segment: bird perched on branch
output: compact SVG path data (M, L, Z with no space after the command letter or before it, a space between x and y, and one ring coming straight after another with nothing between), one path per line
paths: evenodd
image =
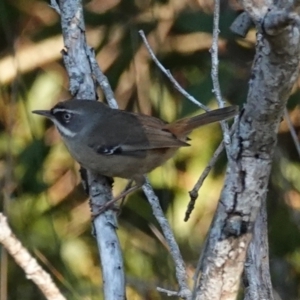
M84 100L71 99L57 104L50 110L36 110L32 112L50 119L55 125L73 158L83 167L100 175L111 177L120 177L135 181L135 185L112 200L114 202L142 186L145 181L144 175L163 164L174 155L178 148L189 146L187 136L194 129L207 124L231 118L237 114L238 110L236 106L231 106L217 109L192 117L181 119L169 124L155 117L111 108L101 102Z

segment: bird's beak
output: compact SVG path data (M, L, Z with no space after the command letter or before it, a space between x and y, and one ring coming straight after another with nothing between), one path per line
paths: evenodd
M49 118L51 119L52 117L51 111L49 110L36 110L32 111L32 113L44 116L44 117Z

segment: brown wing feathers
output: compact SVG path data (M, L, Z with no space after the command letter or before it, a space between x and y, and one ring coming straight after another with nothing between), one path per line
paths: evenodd
M237 114L238 110L236 106L227 107L218 109L199 115L192 117L188 117L174 122L170 124L168 124L159 119L150 116L142 115L135 114L135 115L142 126L144 133L148 140L148 144L144 149L169 148L186 146L190 146L186 141L187 135L194 129L207 124L219 121L230 118Z
M190 146L186 142L179 139L169 129L164 127L168 124L159 119L150 116L142 115L136 115L140 123L143 127L143 130L148 140L149 144L148 149L176 147L178 148L184 146Z

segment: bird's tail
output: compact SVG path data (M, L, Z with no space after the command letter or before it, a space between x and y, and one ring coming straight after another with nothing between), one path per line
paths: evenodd
M201 126L215 122L225 120L234 117L238 112L238 108L236 105L217 109L192 117L189 117L181 119L170 124L166 125L166 130L167 129L179 138L181 137L185 137L193 130Z

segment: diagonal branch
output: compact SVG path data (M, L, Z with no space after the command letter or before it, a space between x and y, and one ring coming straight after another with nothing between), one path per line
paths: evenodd
M191 95L183 88L180 85L171 73L169 69L168 71L160 62L157 58L148 42L143 30L140 30L139 33L142 38L151 58L157 66L167 77L174 86L174 88L178 91L185 97L193 103L199 107L206 111L209 111L210 109L195 98Z
M162 210L158 199L149 183L149 182L146 178L146 184L143 185L143 190L147 197L148 201L151 206L153 213L161 228L168 245L169 249L175 265L176 275L177 281L178 279L179 290L176 295L184 299L191 299L191 292L188 287L186 280L187 280L187 276L183 259L181 255L180 250L174 236L169 224ZM164 291L161 288L160 291Z
M286 108L285 107L284 113L286 122L287 122L293 140L297 151L300 158L300 143L297 134L293 125L289 114Z
M165 74L172 84L173 84L174 88L190 101L199 107L208 112L210 109L192 96L183 88L173 76L170 71L165 68L157 58L150 45L143 31L141 29L139 32L148 51L150 56L159 69ZM212 159L201 175L198 181L193 189L190 193L191 201L190 199L185 217L185 221L188 220L191 213L194 208L196 200L198 196L198 191L223 150L224 145L222 140L220 145L214 154ZM213 75L213 79L215 83L216 87L217 94L219 95L219 99L221 99L217 72L218 71L214 71ZM227 124L224 120L221 124L224 132L226 132L225 136L227 137L227 132L228 128ZM218 35L216 35L213 42L213 49L218 48ZM219 62L214 62L214 66L216 70L217 70ZM218 55L217 50L216 50L212 56L214 61L215 61L215 54ZM224 106L222 102L220 106Z
M190 215L194 208L196 200L198 197L198 191L199 191L212 168L214 167L224 148L224 141L222 141L217 148L214 153L208 164L201 174L198 180L193 188L189 193L190 197L190 199L184 220L185 222L189 220ZM230 131L230 136L232 136L236 128L236 127L238 120L238 116L236 116L235 119L234 123L231 128Z
M65 300L65 298L60 292L48 273L44 271L38 263L16 237L13 233L7 222L6 217L0 213L0 242L3 246L11 255L14 259L17 264L23 269L26 275L27 279L31 279L37 286L48 300Z

